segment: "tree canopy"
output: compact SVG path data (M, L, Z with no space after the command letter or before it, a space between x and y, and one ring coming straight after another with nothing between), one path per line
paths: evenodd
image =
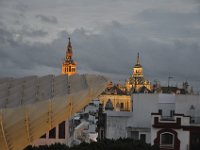
M55 144L47 146L49 145L38 146L40 147L30 146L27 147L23 150L125 150L158 150L160 149L156 146L152 146L141 141L137 141L132 139L120 139L114 140L106 139L98 142L86 143L84 142L78 145L77 145L70 147L66 146L68 145L62 144L57 143Z

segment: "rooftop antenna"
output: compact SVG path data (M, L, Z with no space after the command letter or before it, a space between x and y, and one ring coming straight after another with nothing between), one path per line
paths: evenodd
M168 80L168 94L169 92L170 80L170 79L174 78L170 75L170 71L169 73Z

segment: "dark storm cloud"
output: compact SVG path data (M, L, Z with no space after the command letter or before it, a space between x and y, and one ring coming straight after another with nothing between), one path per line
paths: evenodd
M77 54L79 57L79 53L81 57L76 59L80 59L80 63L81 62L87 66L88 66L93 70L100 72L118 74L122 73L123 74L124 72L128 73L128 66L132 65L127 60L131 61L132 57L129 57L134 53L131 53L132 48L128 40L127 41L127 37L123 36L123 31L120 31L117 26L113 22L111 26L113 26L112 31L108 32L107 29L98 34L91 34L87 35L86 31L83 29L79 29L75 30L72 34L72 37L77 44L75 46L77 49ZM118 29L118 32L114 32L117 31Z
M145 75L152 80L156 79L167 80L169 72L175 76L175 80L179 81L183 81L187 79L194 80L199 80L200 73L198 69L194 69L199 67L200 46L198 42L183 39L177 40L172 40L165 42L168 39L162 38L158 41L154 39L150 36L144 36L143 32L140 33L136 31L134 26L131 27L115 22L108 26L100 33L96 35L87 35L83 29L77 30L72 34L72 36L77 45L75 45L77 49L77 55L81 57L76 59L81 62L80 66L84 64L94 70L98 72L108 73L112 73L112 75L125 74L124 79L130 75L132 67L133 67L136 61L137 52L140 52L141 62L145 70Z
M87 35L84 28L75 30L71 35L72 37L72 42L74 49L74 54L75 58L78 62L78 67L84 70L84 67L88 68L97 72L112 73L120 74L124 71L128 72L128 68L124 70L123 64L126 63L126 55L123 55L128 49L123 47L128 47L128 43L122 38L115 38L108 34L104 33L98 35L95 34ZM42 66L46 66L54 68L61 68L62 59L64 57L67 41L67 36L66 32L62 32L58 38L53 41L49 44L39 43L41 42L33 43L23 42L23 39L19 40L14 38L14 34L6 30L2 30L0 38L3 42L0 47L1 53L0 57L3 56L1 64L4 64L5 68L9 68L11 64L15 66L15 68L23 69L27 69L34 70L35 65ZM9 60L6 65L5 60ZM121 60L121 63L118 63L119 59ZM113 54L113 50L117 52ZM120 52L121 53L122 55L119 57ZM120 45L117 44L119 41Z
M168 73L171 72L176 78L176 80L182 80L189 79L198 80L200 75L199 70L193 68L198 68L199 64L200 48L199 43L195 42L177 40L173 40L167 43L158 41L151 39L151 37L144 37L143 33L139 33L134 26L127 25L123 25L117 22L113 22L112 24L106 26L97 34L90 34L85 28L77 29L71 33L72 43L74 50L74 58L78 63L79 70L85 70L97 72L112 76L116 76L120 75L122 80L126 79L131 74L131 70L136 61L137 52L140 52L141 62L145 70L145 75L152 80L157 79L167 80ZM58 38L47 44L38 42L36 43L24 43L23 40L19 41L15 40L11 32L0 30L1 34L0 38L4 40L4 45L1 45L1 63L8 67L13 66L11 67L22 69L33 70L37 66L44 66L59 70L61 69L62 58L64 57L67 41L67 31L63 31L60 33ZM9 62L5 61L3 64L3 60L9 60Z
M145 75L148 79L166 81L170 71L173 77L173 82L179 81L181 82L186 80L200 83L199 80L200 74L199 70L200 44L199 45L200 37L200 9L199 5L195 0L190 2L185 0L170 1L173 5L168 2L160 1L155 4L151 0L136 2L127 0L126 3L119 1L113 5L113 1L103 1L105 2L87 0L88 6L84 5L85 2L79 0L72 2L58 2L50 1L48 5L41 4L30 0L30 4L18 5L13 0L14 6L17 10L17 14L14 10L8 8L0 10L5 16L0 18L0 66L0 75L5 76L9 75L20 76L37 74L42 75L50 73L60 74L62 60L65 56L66 47L69 34L71 38L74 51L74 58L78 64L78 71L88 73L100 73L108 76L113 79L120 80L126 79L131 75L132 69L136 61L137 53L139 51ZM14 22L12 18L17 18L18 24L10 24L10 22ZM175 8L174 4L179 4ZM18 17L13 16L16 13ZM7 15L12 17L6 17Z
M26 36L24 36L16 37L16 33L5 28L0 27L0 64L1 68L3 68L1 71L1 76L9 76L14 74L18 76L22 76L32 74L41 74L33 71L39 66L40 67L46 66L47 67L54 68L59 67L56 65L61 65L59 61L61 57L59 57L59 51L56 50L61 46L58 45L54 46L52 42L52 44L47 44L39 42L33 42L35 43L25 41L27 34L32 37L35 36L41 36L41 31L40 33L36 33L32 32L25 33ZM14 73L13 70L13 69L17 71ZM65 47L63 47L59 49L61 50Z
M42 21L47 23L51 23L56 24L58 22L56 17L52 16L47 16L43 15L39 14L41 15L36 15L36 18L38 18Z

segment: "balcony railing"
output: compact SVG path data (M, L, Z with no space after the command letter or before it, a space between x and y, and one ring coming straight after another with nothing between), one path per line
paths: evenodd
M174 116L161 116L161 120L166 121L174 121L175 120Z
M200 124L200 117L191 117L190 123L193 124Z

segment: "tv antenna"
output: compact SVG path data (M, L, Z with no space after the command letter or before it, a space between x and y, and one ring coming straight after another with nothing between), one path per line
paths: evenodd
M171 76L169 72L168 81L168 94L169 92L170 80L173 78L175 78Z

